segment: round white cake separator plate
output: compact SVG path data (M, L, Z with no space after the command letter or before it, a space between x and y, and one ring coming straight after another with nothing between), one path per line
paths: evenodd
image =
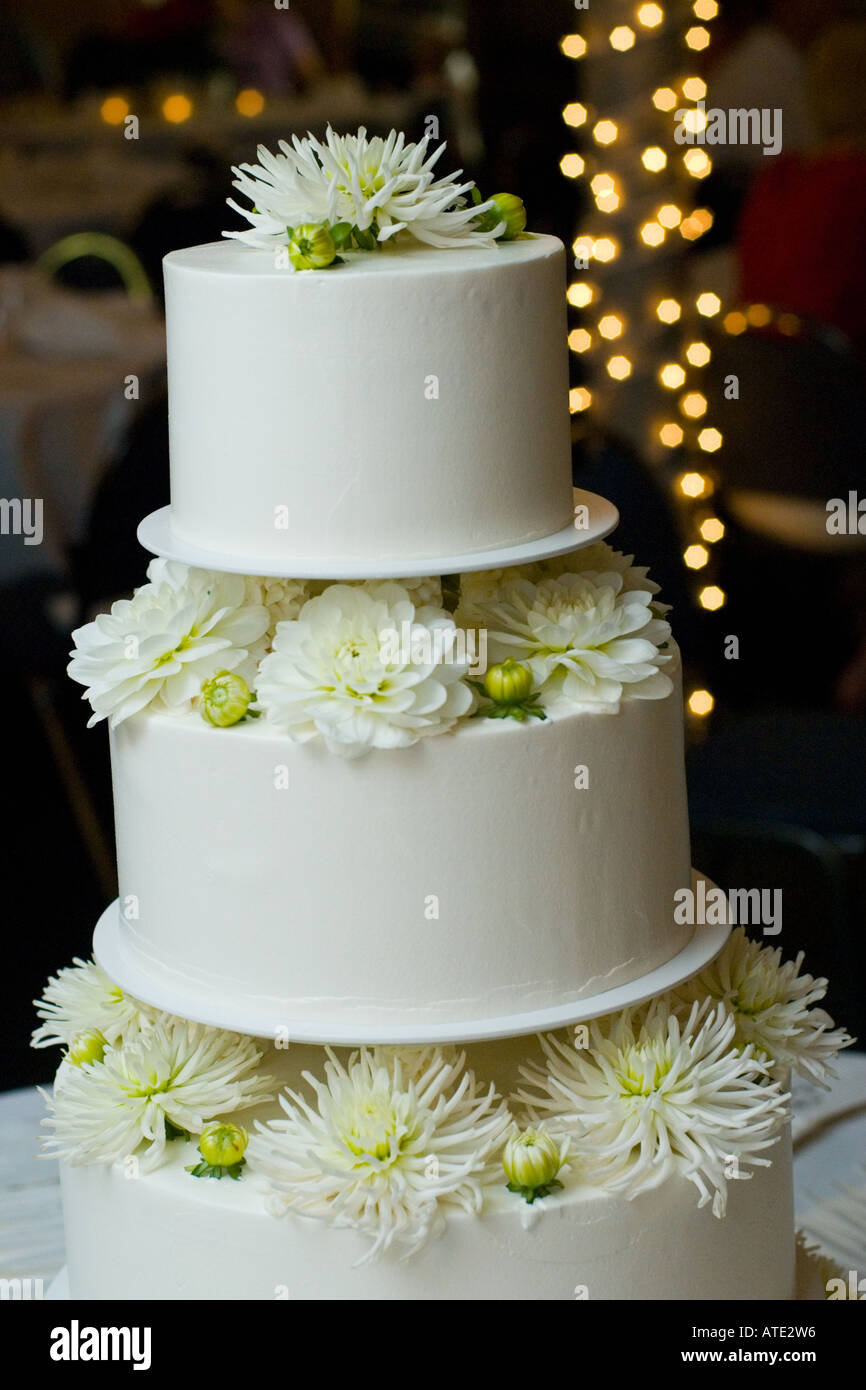
M530 542L493 549L399 561L379 557L369 560L335 557L324 559L286 554L269 557L228 553L197 546L177 536L172 525L172 508L168 505L148 515L139 525L137 534L140 543L154 554L199 568L240 574L315 579L379 579L454 574L526 564L572 552L607 536L619 523L619 513L615 506L597 494L574 488L574 508L585 508L585 526L572 522L560 531Z
M292 1019L289 1006L282 1010L276 1001L219 994L193 980L176 985L151 972L129 948L117 899L104 911L95 929L93 947L97 963L121 989L144 1002L184 1018L247 1035L272 1039L280 1035L298 1043L341 1046L444 1044L494 1040L554 1030L634 1006L673 988L699 972L721 952L731 930L730 923L697 925L689 943L668 961L631 982L559 1005L505 1015L440 1023L391 1024L321 1019ZM692 890L703 876L692 870ZM706 891L714 887L705 877Z

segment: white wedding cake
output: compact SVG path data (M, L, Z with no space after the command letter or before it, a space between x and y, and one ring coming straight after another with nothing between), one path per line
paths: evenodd
M158 554L136 594L76 632L70 673L110 728L120 896L97 925L93 961L78 961L48 982L34 1045L64 1048L50 1103L48 1152L60 1155L71 1297L100 1299L790 1299L796 1286L787 1083L793 1069L820 1081L847 1037L816 1006L827 984L722 924L691 927L675 905L691 889L679 657L657 588L644 570L603 541L617 515L603 499L571 491L562 245L526 232L519 198L481 199L471 185L433 171L441 150L359 135L299 140L234 171L250 229L166 257L172 505L143 522L141 537Z

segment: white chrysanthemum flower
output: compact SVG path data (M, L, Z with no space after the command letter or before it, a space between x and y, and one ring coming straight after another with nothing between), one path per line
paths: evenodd
M535 1121L544 1120L553 1133L570 1135L579 1170L588 1182L629 1198L656 1187L678 1171L691 1180L700 1191L700 1207L712 1198L715 1215L724 1215L727 1178L742 1164L768 1165L761 1152L776 1142L788 1098L767 1076L767 1067L753 1055L753 1048L735 1048L733 1019L722 1006L694 1005L686 1020L680 1020L663 1000L656 1000L641 1011L627 1011L590 1023L590 1045L582 1049L553 1035L541 1038L547 1066L520 1069L534 1090L517 1093Z
M444 1208L454 1204L470 1212L480 1211L485 1185L502 1180L497 1158L511 1123L510 1113L492 1087L481 1093L473 1073L463 1069L465 1058L461 1053L453 1063L435 1051L419 1072L416 1048L409 1060L410 1079L405 1078L400 1048L353 1053L344 1066L329 1048L323 1081L305 1071L304 1078L313 1093L313 1103L292 1090L279 1098L286 1117L258 1125L259 1134L251 1140L248 1156L251 1165L266 1176L275 1194L274 1207L322 1219L335 1226L356 1228L372 1236L373 1245L361 1263L372 1260L398 1242L410 1256L444 1228Z
M257 682L258 707L265 711L270 722L300 743L321 736L330 750L349 758L359 757L373 748L390 749L409 746L421 738L446 732L473 704L472 692L462 679L469 666L455 645L458 634L451 616L436 607L416 607L406 589L395 582L388 581L354 586L335 584L305 604L297 620L278 625L273 651L262 661Z
M780 948L770 948L750 939L741 926L732 932L721 954L697 976L678 988L675 995L687 1007L694 1001L709 998L723 1002L734 1018L737 1045L753 1044L756 1054L779 1066L788 1068L826 1088L827 1078L835 1075L830 1063L840 1051L854 1041L843 1029L834 1029L834 1021L825 1010L811 1007L826 996L828 980L800 973L804 957L801 951L794 961L783 962Z
M437 180L433 169L445 148L444 143L429 154L429 135L415 145L393 130L387 138L368 138L363 126L356 135L339 136L329 128L324 143L309 134L304 140L294 135L291 145L281 139L276 156L260 145L257 164L234 167L234 187L252 203L248 210L229 198L229 205L250 222L251 229L223 233L254 247L272 249L287 245L286 227L326 222L331 226L343 222L384 242L404 230L421 242L437 247L492 246L504 225L481 232L475 222L493 203L465 204L474 182L458 183L462 170Z
M441 578L437 576L422 576L416 577L401 578L395 581L410 594L416 606L427 606L442 607L443 596ZM309 597L319 596L337 580L312 580L306 581ZM340 583L352 587L370 588L370 580L341 580ZM379 583L385 581L373 581Z
M142 1143L147 1145L139 1160L144 1172L159 1165L167 1143L166 1124L198 1135L209 1121L272 1098L275 1081L257 1070L262 1054L250 1038L178 1019L163 1019L136 1040L106 1051L103 1061L79 1066L61 1064L52 1095L46 1097L53 1114L42 1123L53 1130L45 1151L74 1164L114 1163L136 1153Z
M61 969L56 976L50 977L42 999L34 1001L38 1016L45 1021L32 1035L31 1045L36 1048L58 1045L70 1046L79 1035L89 1032L99 1032L111 1047L132 1039L152 1025L160 1011L125 994L95 962L75 958L72 966Z
M314 591L312 582L308 580L262 576L245 576L245 603L250 606L262 606L267 609L270 621L268 632L272 636L278 622L296 620L302 607Z
M135 591L132 599L115 602L109 614L103 614L73 633L75 646L67 673L88 689L84 692L94 711L89 727L108 717L113 727L156 701L172 711L184 710L199 693L202 682L222 670L236 671L251 683L269 621L267 609L247 603L244 577L195 569L179 563L160 559L150 563L147 583Z
M650 591L624 589L622 575L612 571L604 573L567 574L534 582L522 579L506 585L493 600L474 605L478 620L488 629L488 652L491 663L514 658L529 665L544 706L562 702L590 710L615 713L623 696L660 699L672 691L672 680L659 669L671 658L658 650L671 636L668 623L654 615Z

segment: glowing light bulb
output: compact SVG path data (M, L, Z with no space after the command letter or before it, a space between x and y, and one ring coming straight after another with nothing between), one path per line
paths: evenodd
M697 689L692 691L688 699L688 707L692 714L701 717L708 715L714 707L715 701L711 693L705 689Z
M696 570L705 567L709 561L709 552L704 545L698 544L694 544L687 547L683 556L684 562L688 568Z
M129 102L121 95L112 95L105 98L100 107L100 116L105 123L111 125L118 125L122 123L130 111Z
M700 430L698 437L699 448L707 452L715 452L722 446L723 438L719 430L711 427Z
M568 345L571 350L576 353L582 353L588 350L592 344L592 338L590 333L584 328L576 328L569 333L568 340Z
M616 355L609 359L606 366L609 375L616 380L625 380L631 373L632 369L632 365L629 359L623 355Z
M594 291L591 285L584 282L575 282L568 286L566 294L567 300L572 306L580 308L585 307L591 303L594 296Z
M592 238L587 234L583 234L575 239L571 246L576 258L581 258L592 259L594 252L594 243Z
M618 134L618 128L615 122L609 119L602 119L596 123L593 129L593 137L597 143L606 146L616 141Z
M571 127L578 127L586 122L588 113L586 106L578 102L571 102L563 110L562 114L564 122Z
M621 25L616 27L610 32L609 39L610 44L615 50L623 52L632 48L635 42L636 37L634 32L628 25Z
M707 401L701 392L689 392L680 400L679 405L681 412L689 418L699 418L706 412L707 406Z
M700 591L699 600L701 606L709 611L716 611L722 607L726 601L726 595L722 589L717 586L707 586Z
M701 149L694 148L687 151L683 157L683 162L689 174L695 178L704 178L711 172L712 162L709 156Z
M596 195L600 195L615 192L616 187L614 178L610 175L605 173L598 173L592 179L590 185L592 192Z
M618 316L614 314L609 314L602 317L598 324L598 330L600 334L604 339L611 340L616 338L621 335L624 329L624 324L622 319Z
M723 318L723 327L726 333L736 336L744 332L748 326L745 315L739 311L731 311Z
M560 48L565 57L572 59L576 59L580 58L585 54L587 46L585 39L581 36L576 34L570 34L563 37L560 43Z
M619 208L621 201L620 196L615 192L610 191L596 196L596 205L599 211L608 214L615 212Z
M664 169L667 163L667 156L664 150L658 146L650 146L645 149L641 156L641 161L644 167L650 172L659 172Z
M593 254L595 258L602 262L607 262L615 258L618 252L618 245L612 238L601 238L594 242Z
M693 7L693 11L697 19L704 21L709 21L713 19L717 16L719 10L719 6L716 0L695 0Z
M714 517L709 517L704 520L700 527L700 532L702 539L709 543L714 543L719 541L724 537L725 531L724 523L718 518Z
M192 102L185 94L175 93L165 97L161 108L163 116L169 123L180 124L189 119L192 114L193 108Z
M682 91L687 100L697 101L702 99L706 96L707 88L706 82L699 77L691 77L682 82Z
M664 204L658 211L656 215L656 220L665 228L669 230L679 226L682 216L680 209L675 204Z
M654 93L652 99L653 105L659 110L667 112L673 110L676 105L678 100L676 92L671 87L660 87Z
M720 311L721 303L719 296L712 292L706 292L699 295L696 301L696 306L700 315L707 317L713 317Z
M707 47L710 41L710 35L708 30L701 26L694 26L685 33L685 41L687 46L694 51L701 51Z
M640 230L640 239L648 246L653 247L657 247L664 241L665 235L664 228L656 222L648 222L643 225Z
M679 320L681 313L681 306L674 298L665 298L658 303L655 310L657 318L662 322L667 324L671 324Z
M669 389L675 389L681 386L685 380L686 374L682 366L676 363L668 363L663 366L658 373L659 379L662 385Z
M705 113L696 107L687 109L682 118L682 124L685 129L690 132L696 134L705 129L708 123L708 119Z
M583 158L576 153L568 153L561 158L560 163L560 169L564 176L568 178L577 178L583 173L585 166L585 162Z
M247 88L239 91L235 99L235 105L239 114L248 118L253 118L261 114L265 106L265 97L261 92L253 88Z
M687 497L694 498L704 495L708 490L708 481L704 475L693 471L685 474L680 477L678 485L681 492Z
M755 303L748 306L746 310L746 319L749 324L755 327L765 327L772 321L772 313L767 305L760 303Z
M653 28L662 23L664 16L663 11L659 5L654 3L645 3L640 5L637 11L637 18L639 23L646 28Z
M685 355L690 364L696 367L703 367L707 365L711 359L711 351L709 347L705 342L697 341L688 345Z
M661 443L665 446L671 448L679 446L682 442L683 438L683 430L679 424L673 422L669 422L662 425L659 431L658 436Z
M569 392L569 408L571 413L579 413L588 409L592 401L592 396L590 391L585 387L582 386L573 388Z

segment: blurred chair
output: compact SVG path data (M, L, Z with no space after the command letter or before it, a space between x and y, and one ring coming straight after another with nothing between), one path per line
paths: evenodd
M143 265L134 251L117 238L98 232L78 232L62 238L43 253L36 262L38 268L69 288L88 289L124 288L130 297L149 301L153 299L153 291Z
M706 383L724 443L716 464L728 509L742 526L798 549L826 551L836 538L827 537L826 502L866 483L866 372L845 338L836 331L782 314L774 321L787 327L787 332L748 329L739 335L716 335ZM725 399L725 384L736 376L738 398Z
M866 880L866 723L855 718L809 711L776 711L720 723L687 757L694 864L723 888L777 888L782 890L783 922L779 938L765 937L768 945L782 945L785 957L806 951L806 968L833 980L831 1008L851 1031L866 1034L866 945L863 934L863 898Z

